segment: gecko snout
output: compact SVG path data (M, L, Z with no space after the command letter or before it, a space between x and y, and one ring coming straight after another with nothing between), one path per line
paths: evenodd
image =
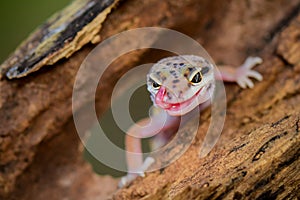
M161 107L164 108L169 108L170 106L170 102L168 101L176 100L177 102L181 94L180 91L178 94L173 91L169 89L164 86L161 86L155 97L155 103Z

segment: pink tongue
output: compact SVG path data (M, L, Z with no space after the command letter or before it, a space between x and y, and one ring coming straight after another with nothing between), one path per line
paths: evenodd
M156 104L162 108L166 109L171 107L171 105L163 102L165 101L163 100L166 93L166 91L165 87L161 86L158 92L155 97L155 100Z

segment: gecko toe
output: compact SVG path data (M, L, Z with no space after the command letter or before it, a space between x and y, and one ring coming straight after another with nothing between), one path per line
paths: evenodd
M246 88L246 85L244 80L243 79L239 79L238 78L237 83L241 88Z
M245 83L249 88L253 88L254 86L253 82L248 78L245 78L244 81Z
M263 76L258 72L253 70L249 70L251 71L248 71L247 75L249 76L247 77L251 77L259 81L262 81L263 80Z
M242 66L243 68L250 69L257 65L262 63L264 61L259 57L248 57Z

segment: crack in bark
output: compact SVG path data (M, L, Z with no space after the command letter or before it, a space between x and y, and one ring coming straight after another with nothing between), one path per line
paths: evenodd
M281 123L282 122L286 120L291 116L289 115L286 116L282 118L276 122L272 123L271 127L275 127Z
M294 162L298 160L300 155L300 150L298 149L292 157L288 159L283 162L278 164L277 169L276 167L274 171L270 176L265 179L260 180L259 182L255 184L254 189L249 190L245 193L247 197L248 196L255 191L260 188L261 188L266 185L275 178L276 174L278 174L284 169L289 166ZM270 195L268 196L276 195L276 194L278 195L283 192L285 191L283 190L278 190L273 193L263 193L259 196L264 196L268 194ZM270 198L273 199L275 198ZM267 190L266 192L268 192Z
M252 159L252 162L258 161L261 157L266 151L272 143L273 143L278 139L279 139L283 136L289 133L285 131L285 132L282 133L273 137L266 142L255 154Z
M283 55L276 51L275 53L274 53L277 58L282 61L285 66L293 68L295 65L289 62Z
M284 185L283 185L278 188L279 189L273 192L271 191L273 190L268 190L265 192L264 192L259 196L258 196L257 200L272 199L276 199L278 195L285 191Z
M249 142L245 143L244 143L238 146L233 147L229 152L228 155L239 150L240 149L241 149L249 143Z
M233 189L235 186L235 184L241 182L247 174L247 171L242 171L242 172L238 174L240 175L236 177L231 179L231 183L227 186L224 192L223 192L218 196L216 196L216 200L221 200L225 198Z
M279 33L293 21L297 16L300 12L300 4L299 4L288 14L287 14L285 18L281 20L273 30L271 30L268 38L265 38L266 43L268 43L272 41L277 35Z

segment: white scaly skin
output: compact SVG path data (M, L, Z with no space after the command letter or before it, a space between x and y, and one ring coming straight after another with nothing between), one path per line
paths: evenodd
M141 148L141 143L140 138L145 137L149 137L158 134L160 140L165 140L157 133L162 133L168 130L176 130L180 121L180 117L188 113L198 106L206 104L211 97L214 87L215 79L230 82L236 82L240 87L245 88L247 87L252 88L254 85L250 77L260 81L262 80L262 75L251 69L256 65L262 63L262 59L258 57L248 57L244 64L237 68L229 66L220 67L220 74L215 76L214 69L214 65L209 62L205 59L201 57L192 55L184 55L165 58L153 65L147 76L147 89L149 90L154 106L160 108L160 111L152 117L153 121L148 118L142 120L128 130L125 141L127 151L137 153L142 153ZM127 162L129 174L121 179L119 186L122 187L133 181L138 176L144 176L144 171L154 162L154 158L148 158L143 162L142 154L133 156L127 153ZM158 146L164 145L167 141L155 141L159 143Z

